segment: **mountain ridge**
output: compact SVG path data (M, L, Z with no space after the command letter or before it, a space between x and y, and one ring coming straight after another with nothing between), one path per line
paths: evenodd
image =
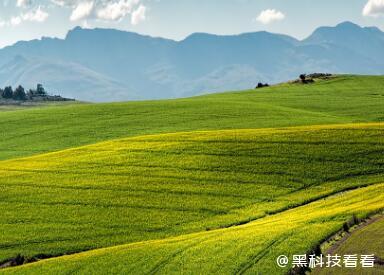
M259 81L275 83L292 79L301 73L320 71L333 73L384 74L384 32L375 27L362 27L351 22L344 22L334 27L320 27L305 39L301 40L282 34L276 34L264 31L245 33L233 35L219 35L204 33L194 33L179 41L113 29L87 29L76 27L68 32L64 39L54 38L45 38L28 41L21 41L0 50L0 83L4 85L15 85L27 83L42 83L53 90L60 89L60 94L88 101L116 101L138 99L156 99L182 97L226 90L235 90L251 88ZM22 56L40 63L47 71L43 74L28 74L11 81L20 69L8 65L15 56ZM43 76L61 75L61 86L51 78ZM51 64L61 63L60 70ZM33 65L26 63L30 70ZM76 73L76 81L72 78ZM97 83L97 88L91 83Z

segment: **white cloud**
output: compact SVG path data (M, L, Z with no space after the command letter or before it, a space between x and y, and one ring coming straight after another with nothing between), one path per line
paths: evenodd
M87 29L91 28L91 27L88 22L87 20L84 20L82 24L82 28Z
M369 0L365 6L363 10L363 15L366 16L378 17L384 15L384 0Z
M80 2L74 9L71 14L70 19L72 21L76 21L80 20L85 19L91 15L94 8L94 2L92 1L88 2Z
M100 8L97 12L96 16L98 19L115 21L120 20L128 14L132 13L132 8L140 2L137 0L119 0L118 2L114 2L108 3L104 6Z
M29 6L33 3L32 2L31 0L17 0L16 2L16 6L18 7L22 7L24 8Z
M22 22L22 18L19 16L14 16L16 17L11 17L11 20L10 18L9 24L12 26L17 26L21 24Z
M80 3L82 1L76 0L51 0L51 2L57 5L62 7L66 6L73 7Z
M49 14L41 9L40 5L38 8L33 11L31 11L22 15L21 16L21 17L23 21L38 22L44 22L49 16Z
M142 5L140 5L132 14L131 19L131 23L132 25L136 25L143 21L145 21L146 17L146 7Z
M71 21L97 20L110 21L118 21L122 20L125 16L131 15L131 22L134 26L138 24L146 19L146 14L147 8L141 4L141 0L49 0L53 3L61 7L71 9L72 11L70 18Z
M37 8L26 13L23 13L17 16L13 16L9 21L0 21L0 27L7 26L17 26L24 22L44 22L49 16L48 12L43 11L41 7L39 5Z
M256 19L258 21L265 25L268 24L278 21L284 20L285 19L285 15L280 11L273 9L269 9L262 11Z

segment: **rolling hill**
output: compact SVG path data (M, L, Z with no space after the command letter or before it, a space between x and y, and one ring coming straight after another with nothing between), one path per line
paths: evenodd
M280 268L275 264L277 256L308 253L327 238L341 229L354 215L362 218L384 211L384 169L383 162L384 144L383 133L384 77L342 75L326 79L317 79L314 84L286 83L262 89L218 94L183 99L101 104L83 104L41 107L0 112L1 137L0 142L0 207L2 214L0 221L0 264L20 255L26 262L41 260L21 267L0 269L0 274L55 274L78 273L121 274L218 273L222 274L247 273L285 274L291 267Z
M339 76L333 79L306 86L299 84L283 84L264 89L211 95L184 99L103 104L77 104L73 106L38 108L21 111L0 112L0 119L2 131L0 142L0 159L19 157L85 145L116 138L149 134L199 130L266 128L308 125L383 121L384 77L368 76Z
M117 140L28 158L0 162L1 201L2 217L0 224L2 230L0 259L4 260L20 254L28 258L39 255L54 256L98 248L158 239L221 228L227 228L255 220L255 225L271 219L292 227L292 234L304 234L303 227L297 227L302 220L319 230L312 241L304 244L292 245L292 253L311 249L315 242L334 232L351 213L365 215L384 208L382 196L384 173L381 157L384 151L384 140L377 137L383 136L383 123L372 124L307 127L255 130L240 130L197 132L155 135ZM363 186L356 199L353 192L341 200L346 204L336 211L331 195ZM222 237L220 231L200 235L204 241L205 236L224 239L212 245L211 250L217 245L228 246L225 230ZM262 230L246 226L247 236L253 231L266 233L268 225ZM313 215L299 215L311 208L320 204ZM242 226L229 230L229 240L233 239L231 231L244 231ZM184 268L193 272L196 266L185 264ZM297 215L297 221L279 217ZM175 253L180 249L172 245L168 253ZM231 273L228 265L222 265L226 273ZM320 224L314 224L315 219L326 219ZM319 202L303 207L298 207L320 199ZM287 235L282 226L277 233ZM235 253L230 249L223 249L224 253ZM245 247L252 245L245 237ZM235 262L239 259L233 254L231 262ZM186 258L191 261L200 254ZM209 265L202 263L202 267L210 269ZM268 245L263 237L263 246ZM244 253L255 253L247 249ZM325 197L327 202L320 202ZM277 237L272 235L270 241ZM269 258L262 259L266 263Z
M383 209L383 184L348 192L341 196L331 197L311 204L257 220L248 224L224 229L186 235L162 240L142 242L108 248L45 260L32 264L5 270L1 273L8 274L57 274L71 273L94 274L95 272L113 274L175 274L181 272L185 274L207 273L214 274L253 274L257 273L278 274L285 274L289 271L290 267L281 268L274 264L278 256L283 255L289 256L304 254L310 251L320 242L343 225L344 221L350 219L354 215L364 217L370 213Z
M5 85L27 85L41 83L66 97L73 97L87 101L110 101L146 99L176 98L228 90L248 89L254 87L259 81L276 83L297 77L300 73L321 71L333 73L384 74L383 50L384 46L384 33L377 28L369 27L363 28L348 21L333 27L322 27L314 31L312 35L302 41L284 35L260 32L223 36L201 33L195 33L181 41L157 38L111 29L83 29L78 27L70 31L64 39L46 38L38 40L19 42L14 45L0 49L0 81ZM14 58L32 60L16 67L8 64L14 64Z

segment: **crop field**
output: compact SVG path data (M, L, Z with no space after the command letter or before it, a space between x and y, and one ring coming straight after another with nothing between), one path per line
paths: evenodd
M353 233L351 237L338 248L337 253L344 254L353 253L362 254L376 254L377 257L384 259L384 219L382 218L377 221Z
M384 93L384 76L341 76L332 80L320 81L313 85L305 86L298 84L283 84L259 90L219 94L184 99L103 104L82 104L59 107L39 108L21 111L0 112L0 160L60 150L113 139L150 134L200 130L247 129L362 122L375 122L384 121L383 109Z
M43 102L25 102L21 104L8 104L5 102L0 100L0 114L1 112L12 111L17 111L30 109L34 109L52 107L74 106L80 104L84 104L83 102L73 101L65 102L67 101L57 102L49 102L51 101Z
M370 222L366 225L363 225L362 228L358 228L354 231L352 231L351 235L335 247L333 254L342 255L375 255L376 262L380 262L380 264L376 264L375 267L368 270L361 267L354 270L347 268L338 268L334 271L340 274L373 274L371 275L380 274L384 274L384 217L379 217ZM326 269L316 269L314 274L327 274Z
M305 254L337 231L353 216L364 217L384 211L384 77L341 76L331 80L308 85L283 84L260 91L248 91L174 100L103 104L79 104L0 112L1 137L0 142L0 263L20 255L26 258L51 258L22 266L0 269L0 273L33 274L140 274L201 273L231 274L238 273L285 274L290 267L281 268L276 265L276 257L282 255Z
M355 214L364 217L371 212L383 209L384 204L383 184L378 184L315 202L308 205L263 218L247 224L226 229L209 231L156 241L143 242L92 251L44 261L10 270L6 274L18 274L41 273L45 274L72 273L92 274L96 270L101 273L116 274L122 274L128 270L133 274L149 274L158 273L165 274L182 272L184 274L233 274L237 273L248 274L285 274L289 268L280 268L273 264L274 260L280 255L304 254L329 235L341 227L344 221L350 218Z
M382 155L384 151L384 139L380 138L384 133L383 123L289 128L283 129L237 130L156 135L118 140L38 156L2 162L0 171L2 219L0 225L3 230L1 258L7 259L20 253L28 257L40 254L55 255L120 244L162 238L192 231L198 231L228 226L263 217L270 212L278 212L343 190L384 182L384 171Z

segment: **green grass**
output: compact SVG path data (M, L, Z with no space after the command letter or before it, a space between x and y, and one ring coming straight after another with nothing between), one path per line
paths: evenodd
M22 102L18 104L10 104L3 102L0 98L0 114L1 112L12 111L23 110L34 109L50 107L58 107L69 106L73 105L84 104L83 102L75 101L56 101L58 102L52 101L32 102Z
M105 104L78 104L62 106L44 106L0 112L0 262L20 254L28 258L41 254L52 256L90 251L0 271L6 273L79 273L83 274L144 273L228 274L241 273L284 274L289 268L281 269L275 265L276 255L304 253L338 230L355 214L362 217L383 209L384 169L384 77L360 76L340 76L328 81L320 81L312 85L284 84L259 90L218 94L185 99Z
M269 213L279 212L344 190L384 182L384 165L382 156L384 152L384 128L382 122L357 125L317 126L277 129L210 131L146 136L116 140L44 155L0 162L0 202L2 214L0 225L2 232L0 239L0 260L20 254L30 257L39 254L56 255L121 244L161 238L242 223L262 217Z
M83 104L72 106L33 109L4 112L0 112L0 159L6 159L65 149L116 138L149 134L199 130L263 128L324 124L383 121L384 93L384 77L366 76L341 76L329 81L322 81L312 85L286 84L259 90L211 95L193 98L172 100L103 104Z
M380 259L384 259L384 218L380 218L379 220L362 228L354 230L351 235L343 242L337 248L333 253L335 255L358 255L359 257L362 255L374 255ZM371 275L380 274L384 274L384 266L379 266L377 265L373 268L362 268L359 263L359 268L355 269L345 268L337 268L333 271L339 274L373 274ZM326 269L316 269L313 274L327 274L328 270Z
M156 241L143 242L103 249L51 259L20 267L4 270L4 274L118 274L254 274L286 274L289 268L281 268L276 265L275 260L280 255L285 255L292 259L292 256L304 254L342 226L343 222L355 215L362 217L384 208L384 202L383 183L345 193L312 203L308 205L263 218L245 225L219 230L204 232Z
M356 254L374 254L384 260L384 219L380 219L380 220L369 225L359 230L357 230L338 248L337 253L344 255L349 253Z

